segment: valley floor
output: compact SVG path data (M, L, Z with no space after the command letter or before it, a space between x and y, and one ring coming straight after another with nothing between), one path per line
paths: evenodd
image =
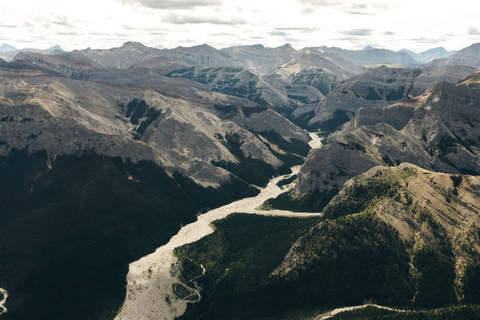
M0 302L0 315L1 315L7 312L7 309L5 305L8 297L8 293L5 289L1 288L0 289L0 294L4 295L3 296L3 298Z
M365 305L346 307L342 308L338 308L321 315L314 320L326 320L332 318L341 313L353 311L363 309L370 307L373 307L378 309L396 312L406 312L406 310L396 309L378 305L374 304L363 304Z
M321 213L303 213L280 210L263 211L258 209L266 200L276 197L286 191L277 186L278 182L297 174L301 166L292 167L292 173L274 178L269 183L257 196L240 200L210 211L199 216L197 221L185 226L165 245L159 248L153 253L129 265L129 272L127 276L127 292L125 301L119 313L115 319L120 320L174 319L184 313L188 302L196 302L200 300L200 290L196 289L188 294L184 299L179 299L174 292L175 288L181 287L188 290L181 282L179 278L181 272L178 260L174 255L174 249L183 245L197 241L213 232L211 223L217 220L223 219L234 213L244 213L271 216L296 217L306 217L321 216ZM313 140L309 142L312 148L319 148L323 145L317 134L310 134Z

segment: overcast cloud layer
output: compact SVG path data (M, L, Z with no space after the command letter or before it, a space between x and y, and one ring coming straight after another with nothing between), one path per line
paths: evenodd
M450 50L459 49L480 41L480 1L464 0L449 1L417 0L362 0L358 1L348 0L339 1L329 0L286 0L282 1L260 0L88 0L16 0L0 2L0 43L7 43L20 48L30 47L46 48L59 43L65 50L81 49L89 46L93 48L107 48L119 46L126 41L138 41L150 46L162 46L168 48L179 46L190 46L207 43L218 48L244 44L262 44L272 47L289 43L296 48L326 45L358 50L368 45L396 50L407 48L414 51L420 51L439 46L443 46Z

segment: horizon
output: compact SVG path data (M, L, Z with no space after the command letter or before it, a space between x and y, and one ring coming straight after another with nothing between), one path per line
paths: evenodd
M77 48L72 50L66 50L60 42L47 47L32 47L18 48L9 43L2 43L0 46L13 46L17 50L7 51L4 53L17 51L40 50L44 51L58 47L66 52L88 50L86 49L95 50L107 50L116 48L120 48L127 43L138 43L147 47L162 50L172 50L180 47L187 48L196 47L206 45L218 50L226 49L231 47L216 47L208 43L202 43L185 46L180 45L178 46L168 48L154 45L148 45L138 41L132 40L127 40L121 44L112 47L94 48L89 46L81 48ZM346 50L358 51L371 49L380 50L389 50L395 52L400 52L403 50L409 50L416 54L419 54L430 50L442 48L448 51L458 51L479 43L479 42L475 42L465 47L450 49L443 46L436 46L428 48L422 51L417 51L410 48L403 48L396 50L384 47L374 47L367 45L358 49L351 49L323 44L303 47L295 47L289 43L285 43L275 46L267 46L261 43L247 44L240 44L233 46L255 46L260 45L266 48L277 48L289 45L295 50L298 51L305 49L322 47L333 48L335 47Z
M218 49L232 46L261 44L267 47L277 47L289 42L295 49L322 45L358 50L368 46L396 51L406 48L417 53L436 47L443 47L447 50L459 50L480 41L480 26L476 14L480 9L480 3L472 3L467 0L460 0L452 4L444 4L429 0L420 2L412 0L383 2L375 0L346 1L322 0L286 0L279 3L270 0L259 3L249 0L238 3L232 0L104 0L101 5L93 0L63 2L59 0L49 0L36 7L34 0L19 0L1 4L2 20L0 27L0 42L20 48L46 48L58 44L68 51L84 49L88 47L103 49L118 47L130 40L154 47L174 48L180 46L189 47L206 43Z

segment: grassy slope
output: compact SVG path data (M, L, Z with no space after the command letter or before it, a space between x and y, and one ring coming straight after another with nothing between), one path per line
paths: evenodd
M291 246L297 238L306 232L313 224L317 223L319 218L301 219L257 216L253 215L237 214L215 223L216 231L212 234L195 243L184 246L176 250L176 254L183 262L184 269L183 274L186 280L191 279L201 273L200 265L204 266L207 271L205 275L199 279L199 285L203 288L202 299L199 303L190 305L182 319L248 319L275 314L276 303L274 295L265 295L264 288L269 280L269 276L282 261Z

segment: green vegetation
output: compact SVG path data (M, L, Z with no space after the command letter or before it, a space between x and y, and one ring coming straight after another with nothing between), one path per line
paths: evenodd
M247 195L255 195L259 191L238 180L217 189L203 188L176 172L173 179L164 170L153 163L144 161L135 164L123 159L103 157L97 155L61 156L51 160L51 169L47 165L48 157L44 151L31 154L25 151L13 150L8 157L0 158L0 201L2 205L0 216L0 284L11 293L8 299L8 313L1 317L7 319L112 319L124 300L125 292L125 277L128 271L128 264L151 252L168 241L182 225L194 221L198 211L224 204Z
M369 179L363 183L357 183L353 186L345 189L342 201L338 201L327 207L324 212L326 217L331 218L335 218L363 211L368 207L373 207L380 201L385 198L391 198L395 196L400 188L400 184L396 181L392 179ZM349 199L346 202L344 199Z
M414 196L408 192L408 184L418 176L418 171L410 166L395 170L381 170L367 178L363 177L342 191L323 211L325 215L322 222L297 241L295 248L295 263L284 265L277 277L265 286L265 294L275 296L279 313L288 314L294 310L329 309L351 305L360 305L367 301L374 301L382 305L401 307L409 309L445 307L458 304L453 243L445 230L434 218L429 211L413 202ZM395 228L376 215L386 202L395 202L403 216L419 231L418 236L409 240L404 240ZM460 297L464 303L479 303L478 285L480 280L479 263L470 263L461 281L464 298ZM455 240L459 247L467 254L480 237L479 229L473 228L471 233ZM437 313L415 313L419 319L437 319ZM375 310L372 316L386 316L389 312ZM459 186L461 181L454 177L454 184ZM470 255L478 262L478 255Z
M204 266L206 270L205 275L197 279L199 286L203 289L201 302L190 305L182 319L249 319L276 314L276 304L275 293L266 294L265 287L269 281L270 275L281 262L296 239L307 232L311 226L318 222L318 218L295 218L267 217L254 215L236 214L215 223L216 231L212 234L194 243L179 247L175 252L183 264L183 276L186 282L202 273L200 265Z
M332 308L354 305L360 305L367 300L372 300L385 305L407 305L414 295L414 283L409 271L410 257L405 244L400 238L395 229L370 214L365 213L351 215L329 220L325 220L298 241L296 245L297 259L294 266L287 265L285 270L271 285L270 292L284 292L283 296L278 297L280 303L285 309L302 308Z
M316 190L310 194L300 198L293 197L293 191L285 192L281 194L276 198L265 201L261 208L268 209L274 209L287 210L297 212L321 212L330 201L339 191L337 188L332 190L326 190L322 192L318 190Z
M291 175L293 176L284 179L278 182L277 185L278 187L282 188L282 187L290 184L297 179L297 175Z

